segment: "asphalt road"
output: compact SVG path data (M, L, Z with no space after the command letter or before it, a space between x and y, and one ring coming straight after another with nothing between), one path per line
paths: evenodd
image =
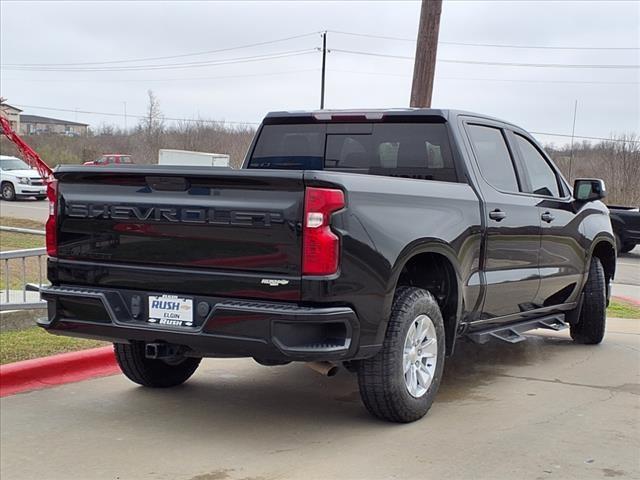
M429 414L421 421L406 425L389 424L370 418L360 403L355 376L344 372L329 380L299 364L277 367L261 367L249 360L206 360L192 379L184 386L169 390L147 390L130 383L121 375L3 398L0 402L1 437L0 476L4 479L41 479L264 480L352 478L543 479L640 478L640 322L636 320L610 320L604 344L596 347L572 344L566 332L532 335L529 341L514 345L496 342L483 346L464 343L447 363L442 388Z
M4 200L0 200L0 216L30 219L45 222L48 215L48 200L37 200L29 198L23 200L8 202Z

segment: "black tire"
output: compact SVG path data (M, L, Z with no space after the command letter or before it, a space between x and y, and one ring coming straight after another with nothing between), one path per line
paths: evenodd
M169 364L162 360L154 359L149 359L145 357L145 346L144 342L133 342L129 344L114 343L114 350L117 361L123 373L132 381L146 387L159 388L164 388L173 387L181 384L190 378L197 368L200 363L201 359L186 357L180 362L175 364Z
M12 183L8 182L4 182L1 187L2 198L7 201L14 201L16 198L15 189Z
M622 253L628 253L634 249L636 245L635 243L624 243L620 249L621 254Z
M396 292L383 346L376 356L360 361L358 367L358 379L361 398L368 411L375 417L392 422L407 423L420 419L427 413L433 402L441 381L444 366L445 350L445 331L440 309L435 299L427 290L411 287L399 287ZM418 316L423 314L427 315L431 320L435 329L437 348L436 363L431 383L424 394L417 398L411 395L405 381L405 375L403 369L403 350L408 331Z
M45 199L47 198L45 194L45 196L39 195L41 196L36 196L36 199L40 201Z
M599 258L593 257L591 261L588 279L583 290L583 304L578 322L570 326L570 333L573 340L578 343L585 344L598 344L603 340L606 324L606 308L607 298L605 273Z

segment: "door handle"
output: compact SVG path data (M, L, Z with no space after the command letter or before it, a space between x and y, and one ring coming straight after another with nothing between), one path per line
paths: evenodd
M489 217L493 220L499 222L506 218L506 216L507 216L505 212L499 209L495 209L489 213Z
M541 219L546 222L549 223L551 223L555 218L555 217L552 213L548 212L544 212L541 216Z

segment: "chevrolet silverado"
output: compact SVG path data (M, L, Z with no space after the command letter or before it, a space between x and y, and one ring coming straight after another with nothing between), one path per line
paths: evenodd
M110 340L124 375L145 387L172 387L187 381L204 357L252 357L260 364L272 366L300 360L328 373L340 364L357 374L363 404L374 416L397 423L418 420L429 410L440 384L446 359L454 353L456 341L522 341L527 330L568 328L575 342L595 345L603 340L606 308L615 271L615 241L607 209L601 200L607 194L602 180L578 179L572 189L532 135L515 125L482 115L431 108L367 111L274 112L266 115L240 169L131 165L58 167L48 188L51 207L46 229L50 286L40 289L48 305L48 317L38 323L51 333Z

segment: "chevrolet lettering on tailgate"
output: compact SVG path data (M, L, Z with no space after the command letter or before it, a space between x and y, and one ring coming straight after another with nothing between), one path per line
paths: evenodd
M66 204L65 209L66 216L74 218L87 218L123 220L133 220L178 223L192 223L243 226L259 226L268 227L275 223L284 223L284 216L282 212L253 210L249 211L193 207L175 208L171 207L142 206L71 202Z

